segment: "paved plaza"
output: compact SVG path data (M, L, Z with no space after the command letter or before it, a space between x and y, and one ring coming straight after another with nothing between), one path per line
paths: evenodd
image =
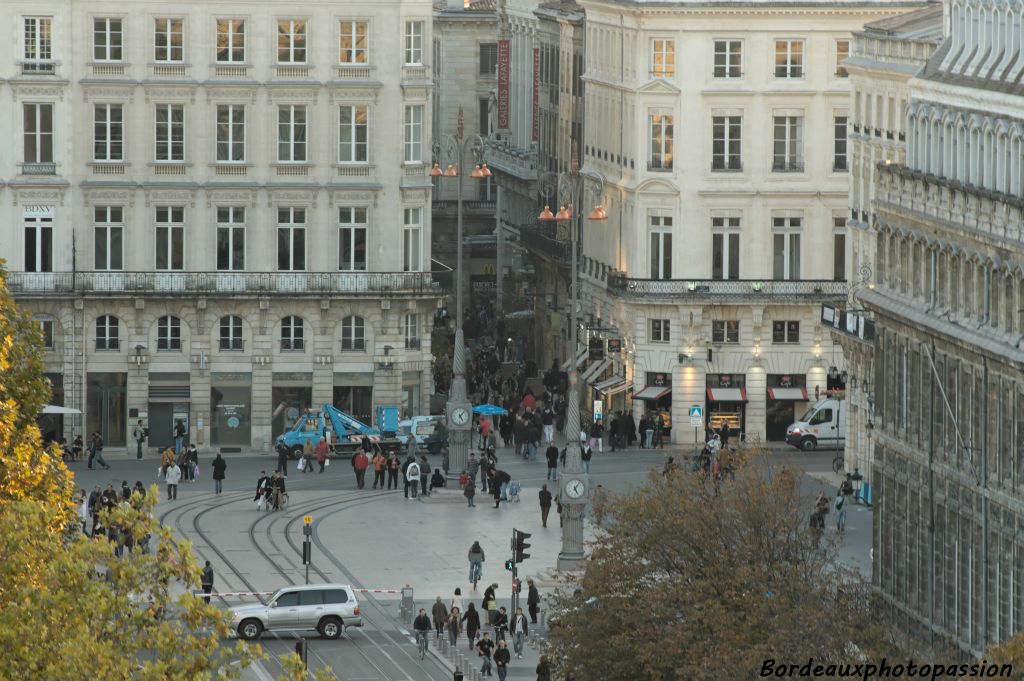
M193 542L196 557L213 562L216 592L269 591L306 580L299 552L304 516L313 516L314 540L310 582L344 582L358 588L396 590L411 586L417 606L429 608L438 595L448 604L456 587L479 608L484 586L495 581L500 604L509 606L511 574L504 569L513 527L532 533L530 557L521 567L521 579L534 578L545 596L557 585L553 578L561 539L557 516L553 512L547 529L542 529L537 495L547 470L542 460L526 462L505 449L498 451L499 465L522 484L521 501L496 508L482 492L471 510L462 498L405 500L401 487L398 491L356 490L354 475L346 460L334 460L324 474L298 472L291 461L287 483L290 501L286 510L273 513L259 512L252 500L260 470L273 470L277 458L253 453L229 455L224 492L214 496L208 468L210 457L202 457L199 481L180 484L177 501L162 500L156 511L162 521ZM399 594L366 594L362 595L363 629L350 629L341 641L320 640L314 632L308 632L311 668L329 665L350 681L432 680L452 679L451 659L438 651L421 663L410 637L411 618L399 619ZM591 482L621 493L642 482L649 468L660 469L668 455L681 456L682 449L634 450L596 455L591 467ZM157 460L151 455L144 460L110 457L111 471L87 470L82 462L70 464L81 487L125 481L161 484L156 478ZM831 472L832 451L807 454L788 448L772 448L771 459L789 461L808 473L802 479L803 492L811 496L824 488L831 497L839 478ZM843 561L866 572L869 568L871 512L856 505L849 515L847 532L840 547ZM247 680L274 678L281 668L277 657L294 650L296 634L264 635L269 660L247 672ZM467 580L467 551L473 540L479 540L486 554L483 579L475 593ZM522 660L513 659L508 678L532 679L539 652L529 646ZM254 599L225 598L220 605L236 604ZM470 652L464 636L457 647L465 655ZM539 639L547 633L543 626L534 629ZM468 658L478 668L476 656Z

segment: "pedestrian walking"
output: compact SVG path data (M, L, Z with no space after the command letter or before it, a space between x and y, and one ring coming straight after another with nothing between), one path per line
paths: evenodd
M290 453L288 446L282 441L277 444L276 448L278 457L277 462L277 467L276 471L287 477L287 470L288 460Z
M528 626L526 618L521 607L517 607L509 626L509 630L512 636L513 646L517 660L522 657L524 642L528 634Z
M209 605L214 583L214 572L210 561L207 559L201 573L201 586L203 591L206 595L204 597L204 602Z
M167 490L167 499L170 500L175 499L176 501L178 484L181 478L181 470L176 462L172 462L165 474L165 479Z
M397 489L398 483L398 475L401 465L396 455L393 451L389 457L387 463L387 470L388 478L387 489Z
M460 617L461 617L461 612L459 607L452 607L447 616L445 622L445 627L447 631L449 639L449 644L454 648L457 642L458 636L462 629Z
M497 606L496 591L499 584L493 583L485 589L482 603L482 607L484 611L485 623L489 625L493 625L497 612L498 604Z
M836 497L833 503L834 509L836 513L836 527L838 533L844 533L847 510L847 505L846 501L847 497L843 495L843 490L840 488L837 492Z
M604 427L601 419L597 419L592 426L590 432L590 449L595 449L600 452L603 452L603 441Z
M133 433L133 438L136 442L137 446L137 459L143 459L143 444L146 438L146 430L143 425L143 421L139 419Z
M531 624L537 624L537 618L539 609L540 599L539 591L532 579L527 579L528 589L528 594L527 601Z
M260 500L265 496L270 487L271 479L264 470L261 470L260 477L257 482L255 495L253 501L259 505Z
M471 479L476 479L478 470L480 470L480 461L476 457L475 452L470 452L469 460L467 464L467 471Z
M380 488L384 490L385 482L385 473L387 466L387 460L381 451L379 449L374 455L371 461L374 471L373 489L377 489L379 484Z
M589 467L593 454L593 449L590 447L581 447L581 461L583 472L589 474Z
M476 491L476 485L473 478L467 478L463 491L463 493L467 500L467 506L470 508L474 508L475 504L474 500Z
M358 450L352 460L352 465L355 473L357 489L363 489L365 484L365 475L369 462L366 453L362 450Z
M181 419L177 419L173 429L175 453L176 458L180 455L183 448L186 431L183 420Z
M547 472L546 479L554 481L557 480L557 472L559 453L558 447L552 444L547 447L545 455L547 466Z
M478 656L483 659L480 672L481 676L493 676L491 658L494 647L494 643L489 637L489 632L483 632L481 640L477 643L475 647L478 652Z
M220 453L218 453L212 463L212 475L215 485L215 494L221 494L223 482L225 478L226 462L222 457Z
M469 642L469 649L473 651L476 637L481 627L480 615L473 603L469 603L465 613L460 620L465 623L465 628Z
M190 463L190 454L188 449L186 446L177 457L177 463L181 471L183 481L189 482L193 479Z
M406 494L405 498L409 499L409 493L411 489L411 498L416 499L419 486L420 476L420 466L416 462L413 457L409 456L407 460L407 465L405 473L406 483Z
M319 473L323 475L327 462L330 448L325 437L322 437L316 446L314 451L316 459L319 465Z
M303 470L306 474L312 472L314 459L315 459L315 447L313 444L311 439L307 439L303 446Z
M420 476L421 494L424 496L429 496L428 487L431 472L431 468L425 455L421 455L419 464L420 472Z
M541 655L540 660L536 668L536 672L537 676L536 681L551 681L551 672L550 663L546 655Z
M174 463L175 458L173 450L169 447L164 449L161 455L161 464L160 477L165 478L167 469Z
M511 483L511 475L502 470L492 469L489 476L490 478L491 489L495 502L494 509L499 508L500 502L506 495L507 486Z
M539 493L539 500L541 512L542 524L542 528L546 528L548 516L552 505L552 494L544 483Z
M509 627L509 622L506 608L500 606L492 621L492 625L495 631L495 641L501 641L506 639L506 634Z
M506 640L499 640L498 645L493 654L494 664L497 671L499 681L505 681L508 670L508 665L511 660L511 654L507 647Z
M95 432L91 442L88 467L92 469L94 458L96 464L103 467L105 470L109 470L110 466L105 461L103 454L103 439L99 432Z
M448 611L440 596L437 596L432 608L431 614L435 630L435 640L440 640L444 632L445 627L448 614Z
M461 590L462 588L456 587L453 595L450 608L453 609L458 609L461 613L464 608L464 602Z

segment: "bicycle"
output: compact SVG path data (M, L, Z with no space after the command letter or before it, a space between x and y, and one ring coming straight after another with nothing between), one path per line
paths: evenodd
M423 630L417 630L416 635L418 648L421 660L424 660L428 646L428 632Z
M479 562L471 561L470 569L471 579L472 584L475 591L478 583L482 576L482 564Z
M838 474L843 470L844 466L844 456L843 452L839 452L834 458L832 462L832 467L834 472Z

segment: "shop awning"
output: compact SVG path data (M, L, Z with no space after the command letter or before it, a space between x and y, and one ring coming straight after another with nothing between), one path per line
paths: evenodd
M767 388L769 399L785 401L808 401L808 397L806 388Z
M632 383L624 379L620 379L620 381L603 390L603 394L608 397L622 393L632 388Z
M709 401L722 402L746 402L747 400L745 389L737 388L708 388L706 392Z
M639 392L634 394L633 399L648 400L655 401L660 399L671 392L671 388L654 386L648 386Z
M589 353L589 348L583 348L579 353L577 357L577 365L582 365L587 357ZM567 359L561 366L561 371L569 371L572 361L571 359Z
M602 393L612 386L618 383L627 380L620 376L617 375L601 381L594 385L594 389Z
M589 384L594 383L601 374L611 365L612 361L611 359L606 359L595 362L582 374L581 381Z

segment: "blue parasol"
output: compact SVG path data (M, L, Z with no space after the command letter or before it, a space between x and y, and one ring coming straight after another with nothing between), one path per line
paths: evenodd
M495 415L502 415L507 414L507 410L499 406L488 404L475 406L472 411L477 414L490 416Z

